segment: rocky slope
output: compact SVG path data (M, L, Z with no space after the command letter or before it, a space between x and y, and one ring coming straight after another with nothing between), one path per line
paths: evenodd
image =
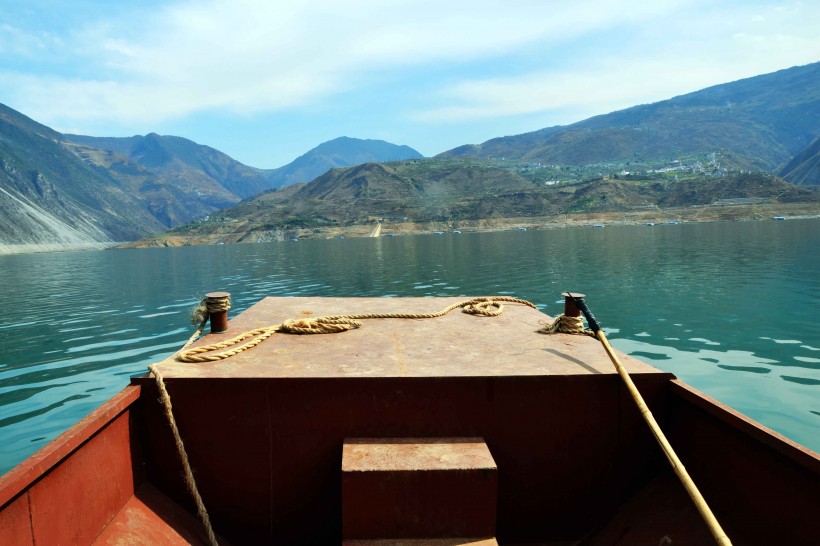
M731 161L731 168L776 172L820 134L820 62L708 88L652 104L638 106L588 119L571 125L552 127L529 133L493 139L482 144L462 146L444 153L439 157L457 157L504 158L554 164L575 165L615 161L635 162L677 159L684 155L720 152Z
M132 240L201 218L276 186L276 176L296 173L300 176L310 176L311 169L326 172L331 166L355 164L360 161L419 156L414 150L380 141L341 139L321 145L290 165L278 170L262 170L243 165L219 151L183 138L153 134L123 138L93 137L61 134L4 105L0 105L0 253L43 249L47 250L104 246L115 242Z
M820 136L805 149L794 157L781 171L780 174L786 180L795 184L817 187L820 187Z
M208 220L179 227L163 235L141 242L138 246L181 244L252 242L310 237L321 238L343 234L365 235L379 221L406 231L437 229L456 229L463 226L502 225L506 219L548 218L576 214L605 214L680 208L722 207L731 205L805 203L820 213L820 194L788 183L776 176L763 173L689 178L681 180L660 176L635 180L604 178L569 184L537 185L510 171L478 162L423 160L384 164L369 164L343 169L335 169L306 185L294 185L282 190L268 192L212 216Z
M0 104L0 252L11 245L34 245L43 244L61 247L83 246L131 240L163 229L163 225L149 212L140 199L105 172L87 164L67 147L61 135Z

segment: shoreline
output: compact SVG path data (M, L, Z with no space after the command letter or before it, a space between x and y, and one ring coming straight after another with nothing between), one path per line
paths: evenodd
M74 243L63 244L59 243L25 244L0 244L0 256L9 255L41 253L72 252L83 251L104 250L122 244L122 243L110 241L104 242Z
M445 222L383 222L382 236L396 236L430 234L438 232L491 232L495 231L588 228L606 226L640 225L649 223L664 224L668 222L687 223L730 222L771 220L776 216L782 216L786 220L820 218L820 203L772 203L749 205L716 205L697 207L585 213L570 213L547 216L496 218ZM303 228L284 231L240 231L188 236L162 234L136 241L123 243L107 242L64 244L36 244L0 245L0 255L116 249L172 247L223 244L242 244L303 239L369 238L376 225L375 220L368 223L320 228Z
M591 228L597 225L608 226L639 225L650 223L663 224L668 222L689 223L723 222L772 220L776 216L783 216L786 220L820 218L820 203L772 203L749 205L716 205L697 207L587 213L569 213L549 216L515 217L443 222L383 222L381 236L396 236L430 234L455 231L470 232L487 232L523 229L530 230L582 228ZM262 231L237 230L205 235L161 235L122 245L116 248L146 248L188 246L214 244L243 244L306 239L369 238L377 224L374 219L370 223L341 226Z

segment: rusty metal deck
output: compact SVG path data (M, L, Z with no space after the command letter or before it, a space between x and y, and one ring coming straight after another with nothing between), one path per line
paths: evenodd
M367 319L360 329L335 334L301 335L278 333L254 348L223 361L206 363L181 363L169 358L161 363L161 371L166 378L294 378L377 377L492 377L615 374L615 370L598 341L588 336L563 334L545 335L537 332L551 317L524 305L504 302L503 314L496 317L482 317L466 314L457 309L442 317L427 319ZM228 332L206 335L195 346L231 339L243 332L293 319L345 314L380 313L431 313L468 298L330 298L268 297L231 320ZM662 373L637 359L623 355L621 360L630 373Z

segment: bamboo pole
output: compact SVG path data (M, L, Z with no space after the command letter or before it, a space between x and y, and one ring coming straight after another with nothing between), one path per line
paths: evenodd
M679 479L692 500L716 542L720 546L731 546L731 541L725 533L694 482L683 465L644 401L642 396L606 338L606 336L582 298L573 298L576 305L582 311L595 335L601 343L621 378L627 387L642 416L645 420Z

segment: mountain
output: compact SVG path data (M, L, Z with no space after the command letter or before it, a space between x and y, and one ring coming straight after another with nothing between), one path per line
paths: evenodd
M820 62L716 86L648 105L642 105L595 117L566 126L557 126L519 135L496 138L479 145L465 145L443 153L437 157L457 157L502 158L561 165L579 165L616 161L626 163L677 159L682 156L720 152L735 168L776 172L820 134Z
M346 137L341 137L321 144L285 166L269 171L268 179L272 187L283 187L294 183L309 182L333 168L357 165L370 162L388 162L409 159L415 159L423 157L419 152L407 146L400 146L380 140L365 140Z
M780 174L783 178L795 184L818 187L820 184L820 136L811 144L792 159L782 170Z
M657 210L661 208L695 206L696 216L715 217L704 208L729 210L728 204L758 205L762 204L811 203L809 208L816 210L820 201L820 195L808 189L792 185L768 173L741 173L728 175L656 173L620 178L605 176L580 182L533 184L530 173L488 164L484 160L426 159L382 164L370 163L353 167L334 169L307 184L298 184L267 192L213 215L208 220L185 225L136 246L179 244L254 242L297 237L325 237L350 232L363 233L362 226L371 226L380 219L393 226L402 225L408 232L436 224L436 229L496 222L512 218L546 219L572 213L594 213Z
M323 144L281 169L263 170L241 164L220 151L180 137L152 134L122 138L64 135L0 103L0 252L10 251L10 245L44 245L54 248L108 244L112 242L133 240L200 218L294 179L310 178L312 172L325 172L333 166L420 156L412 149L379 141L342 138Z
M220 151L177 136L163 136L151 133L144 136L136 136L121 138L74 135L65 135L69 141L94 149L107 150L129 158L166 179L176 179L179 187L190 186L214 195L217 200L221 198L234 202L255 195L273 187L268 181L267 173L263 170L250 167L236 161Z
M88 164L70 150L61 134L5 106L0 104L0 252L9 245L51 245L56 248L131 240L164 229L163 224L147 210L142 201L105 171Z
M504 169L468 164L458 161L411 160L386 164L368 163L352 167L333 169L308 184L296 184L261 194L230 209L212 215L208 221L194 223L172 230L168 235L215 235L229 242L275 238L277 233L293 228L320 228L366 223L376 218L408 219L413 222L436 221L471 215L495 215L495 204L504 195L532 190L533 186L529 181Z
M131 240L184 224L176 233L200 233L226 241L263 240L292 230L309 231L369 224L380 218L449 223L576 212L621 211L673 206L724 204L739 199L757 203L818 202L818 192L798 188L769 173L779 172L792 181L817 187L820 122L820 62L717 86L648 105L642 105L563 126L463 146L427 160L410 147L344 137L326 142L279 169L263 170L243 165L217 150L179 137L152 134L121 138L61 134L0 104L0 245L25 244L74 245Z

